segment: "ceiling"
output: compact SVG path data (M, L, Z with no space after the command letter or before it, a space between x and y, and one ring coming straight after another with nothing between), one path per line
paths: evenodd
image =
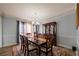
M25 3L20 4L22 3L16 4L18 3L15 4L11 3L13 4L9 3L11 4L3 3L5 4L0 4L0 11L6 15L14 16L19 18L32 21L36 19L39 20L37 19L41 20L49 18L60 14L64 13L68 11L75 10L75 4L69 3L44 3L42 4L43 3L39 4L41 3L37 4L39 3L33 4L34 3L30 4L31 3L27 4L29 3L23 4Z

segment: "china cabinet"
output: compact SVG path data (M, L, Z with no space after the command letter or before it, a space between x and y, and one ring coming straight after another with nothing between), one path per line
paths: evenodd
M53 39L52 43L53 45L57 45L57 23L55 22L49 22L51 23L47 23L43 24L44 29L45 28L44 32L45 30L44 35L48 36L49 39Z

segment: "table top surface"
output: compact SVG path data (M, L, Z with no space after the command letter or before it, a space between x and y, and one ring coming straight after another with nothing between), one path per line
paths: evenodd
M27 39L29 40L29 41L37 45L41 45L47 42L46 41L44 38L37 38L31 37Z
M32 36L25 35L23 36L28 37L28 41L32 42L34 44L39 46L45 43L46 43L46 39L45 38L41 38L37 37L39 38Z

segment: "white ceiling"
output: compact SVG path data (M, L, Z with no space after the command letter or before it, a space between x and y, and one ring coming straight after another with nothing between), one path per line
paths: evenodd
M42 4L26 4L28 3L24 4L9 4L5 3L7 4L0 4L0 10L6 15L15 16L22 19L26 19L32 21L35 19L37 19L41 20L49 18L63 13L68 11L75 10L75 5L77 4L73 4L69 3L71 4L67 3L62 3L64 4L58 3L60 4L56 3Z

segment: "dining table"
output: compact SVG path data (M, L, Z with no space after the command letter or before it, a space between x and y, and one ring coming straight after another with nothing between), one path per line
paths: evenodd
M38 53L37 53L40 57L40 50L42 45L46 44L46 39L45 38L41 38L37 37L39 38L33 37L28 37L28 41L32 43L33 44L38 47Z

